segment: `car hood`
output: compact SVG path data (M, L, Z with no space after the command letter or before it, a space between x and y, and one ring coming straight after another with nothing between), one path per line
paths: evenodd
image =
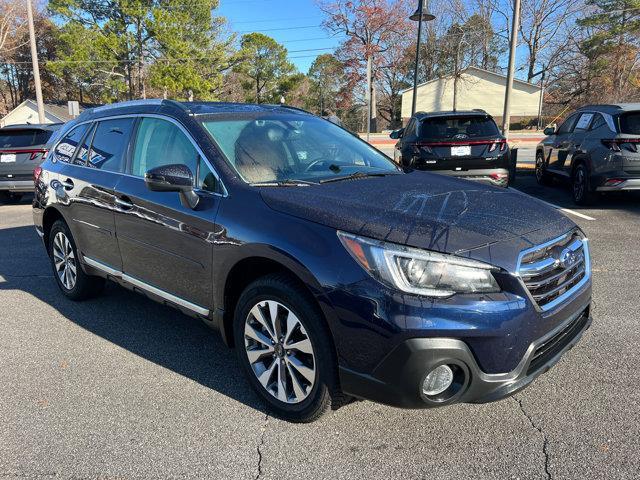
M363 178L303 187L262 188L261 197L272 209L351 233L414 247L448 253L463 253L518 238L515 248L524 248L565 233L576 226L567 217L539 200L512 189L504 189L426 172L413 171L405 174Z

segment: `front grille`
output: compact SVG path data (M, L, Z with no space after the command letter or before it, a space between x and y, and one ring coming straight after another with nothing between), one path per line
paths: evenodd
M559 353L583 330L589 319L589 314L587 309L580 316L571 322L550 338L538 345L529 364L527 371L527 375L536 371Z
M578 233L572 233L538 247L535 247L524 252L519 264L518 273L537 305L544 310L550 308L571 294L571 290L579 284L588 274L589 264L588 254L586 243Z

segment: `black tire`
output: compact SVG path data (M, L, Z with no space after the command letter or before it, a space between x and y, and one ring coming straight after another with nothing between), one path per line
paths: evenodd
M596 200L597 194L593 190L591 184L589 172L585 164L583 163L579 163L573 168L571 179L571 189L574 202L578 205L591 205Z
M0 191L0 203L11 204L16 204L20 202L25 193L4 191Z
M553 182L553 178L551 174L547 171L544 159L543 153L539 151L536 154L535 173L538 184L545 186L550 186Z
M102 292L105 282L104 278L87 275L83 270L78 260L79 258L75 242L67 225L63 220L56 220L52 226L48 235L49 241L48 250L55 280L63 294L70 299L76 301L84 300L95 296ZM56 243L60 237L58 236L61 235L68 240L71 253L64 261L68 260L67 265L72 264L75 269L75 281L71 284L67 277L61 276L60 270L56 265L59 258L59 249L56 253Z
M321 313L308 294L294 279L284 274L271 274L256 280L248 286L239 298L234 314L234 341L240 363L251 386L275 416L294 422L311 422L319 418L331 407L336 408L345 403L347 398L339 391L337 364L330 333ZM311 343L313 351L314 383L307 386L306 397L298 403L288 403L277 398L275 393L268 389L273 385L279 391L277 383L277 361L282 369L285 380L284 385L293 389L292 369L285 365L285 360L290 361L288 357L290 352L286 348L286 343L282 342L279 353L268 353L252 364L249 359L245 339L245 323L250 323L250 311L268 301L279 303L277 317L284 327L283 314L287 309L295 314L303 327L304 334ZM254 372L253 364L273 372L268 374L266 381L272 385L263 386L258 379L258 372ZM267 335L266 340L270 340L277 350L276 344ZM268 380L274 375L273 383ZM270 313L267 309L265 313L270 317ZM261 348L263 344L255 344Z

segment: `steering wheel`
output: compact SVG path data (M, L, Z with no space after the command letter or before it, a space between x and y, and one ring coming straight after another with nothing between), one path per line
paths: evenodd
M327 160L323 158L318 158L318 159L311 161L311 162L304 170L304 174L313 170L315 166L323 164L327 162Z

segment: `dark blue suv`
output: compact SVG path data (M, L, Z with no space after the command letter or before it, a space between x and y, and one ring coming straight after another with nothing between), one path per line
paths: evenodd
M590 325L591 273L587 239L571 220L535 199L504 189L400 167L360 139L332 123L297 109L279 106L177 102L152 100L119 104L87 110L60 134L43 166L35 171L36 193L33 210L36 229L43 238L60 290L76 301L98 294L106 278L199 318L219 329L225 342L235 348L250 385L275 413L294 421L310 421L356 396L406 408L436 407L459 402L489 402L515 393L557 362Z

